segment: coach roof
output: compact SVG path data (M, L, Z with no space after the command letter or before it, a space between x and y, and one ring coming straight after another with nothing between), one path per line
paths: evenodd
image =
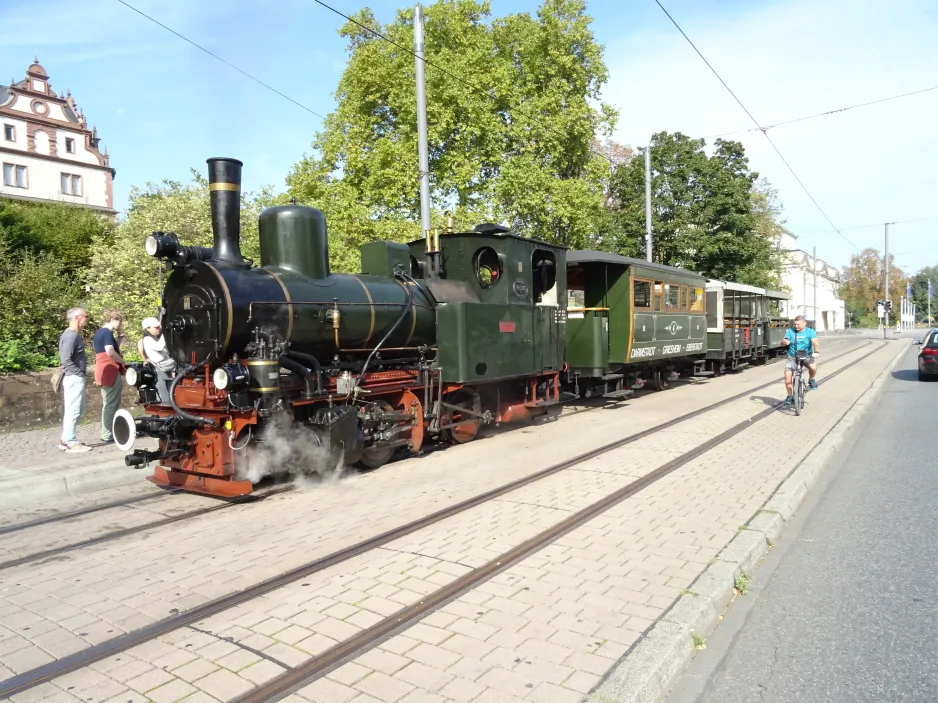
M705 277L695 272L685 269L649 262L644 260L626 257L610 253L592 250L572 250L567 252L566 258L568 266L580 263L600 263L615 264L625 266L635 266L658 271L675 275L692 276L705 280Z

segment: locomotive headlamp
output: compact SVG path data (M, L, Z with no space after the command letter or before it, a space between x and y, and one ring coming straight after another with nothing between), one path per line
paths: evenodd
M179 243L178 238L174 232L164 233L160 231L155 231L145 239L145 249L147 254L153 257L165 259L174 259L179 251Z
M153 386L157 380L154 371L150 368L142 364L136 363L129 365L125 373L125 380L128 385L135 387L146 387Z
M247 385L249 378L248 371L246 367L239 363L227 364L216 369L213 374L213 382L216 388L223 390L233 391L241 389Z

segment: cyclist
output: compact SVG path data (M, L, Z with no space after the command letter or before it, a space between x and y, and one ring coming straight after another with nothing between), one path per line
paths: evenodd
M801 351L809 352L806 361L809 372L809 388L816 391L818 387L815 377L817 370L817 365L814 357L819 356L819 348L815 330L806 327L806 322L803 315L797 315L794 320L794 329L789 328L782 342L783 346L788 347L788 355L785 374L785 383L787 394L786 405L793 405L793 373L797 368L796 352Z

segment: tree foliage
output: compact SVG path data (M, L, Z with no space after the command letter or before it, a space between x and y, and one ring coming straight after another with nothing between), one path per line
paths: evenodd
M708 157L704 150L704 140L691 138L683 134L662 132L653 136L651 149L652 193L653 260L660 263L687 268L711 277L762 286L778 287L780 255L776 243L781 227L777 220L779 209L774 194L766 184L756 188L758 174L751 171L741 143L716 139L713 155ZM645 153L618 167L612 181L614 221L612 240L606 243L608 248L626 255L635 255L644 249L645 223Z
M930 280L933 290L938 290L938 265L933 265L922 269L911 278L913 290L912 300L916 305L916 314L919 320L928 322L927 318L929 305L928 300L928 285ZM938 316L938 298L933 297L931 301L932 317Z
M140 323L143 318L158 312L161 287L169 273L159 262L146 254L144 244L146 237L154 231L174 231L185 245L212 246L212 232L207 181L193 169L193 183L185 184L167 180L158 185L149 184L144 188L132 188L130 195L130 204L126 216L111 237L97 239L92 248L92 255L86 278L88 286L87 310L95 321L105 308L117 308L125 314L127 335L134 341L140 338L142 331ZM245 258L259 261L259 247L257 233L257 217L263 206L272 202L267 191L260 194L242 193L241 226L241 248Z
M876 327L878 320L876 313L876 301L885 299L885 273L883 256L876 248L867 248L852 256L850 262L843 270L841 289L841 296L858 325ZM890 298L893 302L894 315L898 314L899 306L898 301L905 291L905 274L894 264L894 257L890 256Z
M113 223L106 217L92 210L62 203L31 203L0 199L0 232L10 251L28 251L34 254L49 254L59 261L67 273L78 276L89 261L91 245L97 239L107 238L113 230Z
M584 246L598 233L605 216L603 179L609 176L609 163L589 149L597 135L608 135L615 122L615 111L598 101L601 87L608 77L601 50L593 36L583 0L544 0L535 17L525 12L491 20L488 0L440 0L425 10L425 54L430 63L426 69L430 182L435 223L440 223L443 210L451 210L460 227L470 227L482 220L506 221L530 236L573 246ZM351 21L339 31L348 41L349 61L336 90L337 107L313 142L313 153L296 164L288 179L293 196L324 211L330 224L333 267L353 271L359 266L357 246L375 239L405 240L420 238L417 131L412 11L401 9L392 23L382 26L367 7L352 17L355 21L393 40L389 44Z
M31 370L54 364L57 358L59 333L65 328L65 311L77 303L80 289L72 280L61 261L49 252L36 254L28 250L13 250L4 238L0 237L0 371L16 371Z

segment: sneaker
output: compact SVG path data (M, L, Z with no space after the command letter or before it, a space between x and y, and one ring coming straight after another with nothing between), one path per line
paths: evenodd
M91 447L80 442L75 444L69 445L67 447L64 451L67 453L85 453L91 451Z
M112 438L107 439L103 438L101 440L102 445L103 444L110 444L114 443L114 439Z
M789 395L784 401L786 406L790 406L793 405L793 396Z
M57 449L60 451L64 451L68 449L68 445L63 441L60 440L59 445L58 443Z
M818 384L816 380L810 380L809 382L809 386L810 390L814 391L818 390Z

